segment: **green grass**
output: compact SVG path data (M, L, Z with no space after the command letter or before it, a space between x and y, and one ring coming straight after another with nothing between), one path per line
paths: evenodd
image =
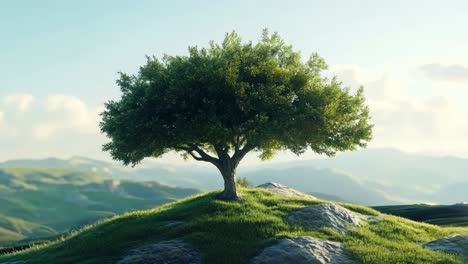
M436 252L424 249L417 244L456 233L468 233L468 228L441 227L419 223L394 216L380 214L372 209L355 205L343 204L346 208L363 213L378 215L384 219L352 230L345 235L326 229L313 232L308 232L296 226L289 226L285 220L289 212L298 208L319 203L318 201L302 198L285 198L265 190L253 189L242 189L243 202L227 202L216 200L216 192L195 196L154 209L128 213L98 222L57 241L42 245L9 255L0 256L0 261L15 260L28 260L28 264L35 263L113 263L131 249L149 243L175 238L183 238L191 243L202 252L204 263L245 263L263 248L274 243L277 239L287 236L300 236L305 235L343 242L352 254L364 263L462 263L460 258L440 252ZM181 226L170 228L166 226L169 221L185 221Z

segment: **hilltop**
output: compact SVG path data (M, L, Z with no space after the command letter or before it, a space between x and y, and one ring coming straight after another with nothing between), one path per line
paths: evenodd
M104 174L76 168L51 168L38 166L29 168L24 167L20 168L10 167L0 169L0 246L7 246L55 236L103 218L110 217L129 211L150 208L194 194L199 190L184 188L177 188L159 184L155 182L139 182L114 179Z
M366 207L349 204L334 204L311 197L305 196L284 197L270 191L257 189L241 189L242 202L224 202L216 199L217 191L194 196L153 209L128 213L104 220L88 226L64 238L45 245L41 245L13 254L0 256L0 261L27 260L27 263L105 263L125 262L130 254L150 254L152 250L177 243L182 246L169 250L174 254L182 252L191 255L195 264L200 257L204 263L248 263L265 248L276 244L279 239L290 237L289 241L299 241L293 237L311 237L300 239L323 241L345 251L357 263L462 263L460 257L424 248L418 244L455 234L468 234L468 228L440 227L383 214ZM302 208L322 204L326 207L335 208L350 214L361 215L376 220L360 224L344 232L328 227L312 230L289 222L292 213L298 211Z

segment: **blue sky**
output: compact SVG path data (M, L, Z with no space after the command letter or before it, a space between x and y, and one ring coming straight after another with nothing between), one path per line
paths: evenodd
M376 127L375 139L369 147L392 147L411 152L437 154L449 154L468 157L468 144L465 139L468 132L468 108L465 102L468 97L468 30L468 1L228 1L19 1L2 1L0 8L0 126L0 160L13 158L81 155L106 159L107 155L99 150L105 139L96 128L103 102L118 98L119 92L114 82L118 71L134 73L145 60L144 55L184 54L188 45L205 46L210 40L221 41L226 31L237 30L245 40L257 41L263 28L276 31L306 57L316 50L330 65L329 75L337 75L345 84L355 87L361 84L365 85ZM286 153L276 159L295 158Z

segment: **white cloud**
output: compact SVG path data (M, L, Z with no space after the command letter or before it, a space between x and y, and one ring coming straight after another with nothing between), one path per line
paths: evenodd
M20 158L68 157L76 155L79 155L103 159L109 159L108 154L102 152L101 147L107 140L99 131L99 123L100 119L99 114L102 110L102 106L95 106L88 103L80 98L74 96L60 95L51 95L44 97L36 97L33 107L26 112L20 113L18 109L9 105L4 104L4 96L0 97L0 160Z
M387 100L390 98L399 98L405 95L406 92L404 88L406 85L401 79L393 78L396 74L392 68L387 69L384 73L377 71L360 67L361 66L350 64L352 65L334 65L330 66L330 70L325 75L329 77L335 76L347 86L355 90L364 84L366 98L373 100Z
M34 127L34 134L37 139L46 139L59 131L68 130L75 132L87 134L93 134L98 133L99 115L100 109L91 109L82 101L78 98L73 96L59 95L51 95L47 97L45 109L49 117Z
M464 81L468 81L468 66L461 65L459 64L443 65L439 63L434 63L430 64L421 65L420 69L425 75L429 79L437 81L448 81L455 82Z
M7 124L6 119L6 115L0 108L0 134L1 138L0 139L4 139L7 138L11 139L11 138L16 136L16 129L12 127Z
M412 93L416 90L422 88L411 86L396 74L390 71L385 73L375 74L352 64L349 68L342 64L340 67L331 67L331 74L337 75L338 79L342 80L344 84L354 87L358 85L364 85L367 102L370 108L374 130L374 138L369 146L382 147L393 147L412 152L459 153L461 149L468 149L468 143L465 138L468 131L468 114L461 109L455 102L448 97L432 94L428 91L424 94Z
M21 112L25 112L29 111L35 100L34 96L30 94L12 94L14 95L9 95L4 97L4 103L8 106L15 108L17 111Z

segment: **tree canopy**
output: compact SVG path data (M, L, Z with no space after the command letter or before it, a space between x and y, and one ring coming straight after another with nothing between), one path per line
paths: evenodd
M102 116L101 129L112 140L102 148L110 152L112 157L128 165L134 165L147 157L159 157L170 151L180 152L197 160L214 163L225 177L226 166L233 172L244 156L251 151L257 151L262 159L272 158L277 151L288 150L299 155L309 149L317 153L332 155L339 151L352 150L358 147L364 147L371 138L372 127L369 123L369 114L361 86L354 95L335 78L327 79L321 75L327 67L325 61L315 52L303 63L300 53L284 42L277 33L269 34L265 29L259 43L243 42L236 32L226 34L224 41L219 44L212 41L207 48L189 47L187 55L180 56L148 57L146 64L140 67L138 74L132 75L121 73L117 83L123 93L120 100L107 102Z

